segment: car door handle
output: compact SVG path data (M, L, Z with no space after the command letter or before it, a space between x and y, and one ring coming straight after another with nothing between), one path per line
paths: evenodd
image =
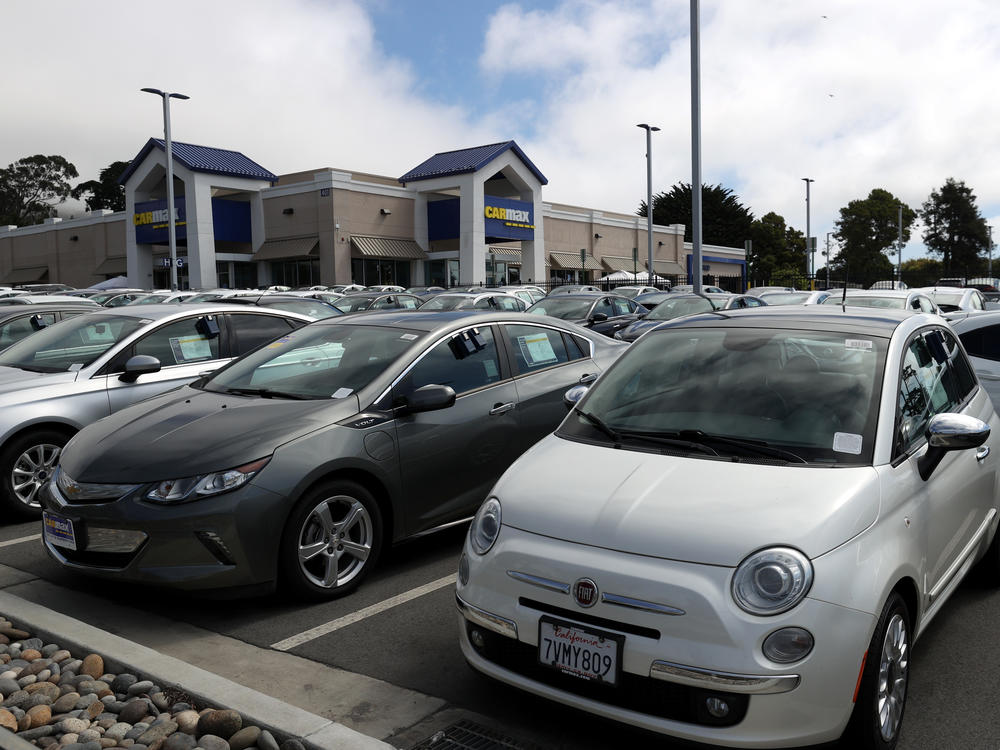
M596 374L585 374L580 377L578 382L581 384L588 384L593 382L597 379L598 375Z
M491 415L498 415L503 414L512 410L515 408L515 404L511 402L506 403L496 403L489 413Z
M990 453L990 446L982 446L977 449L976 453L976 457L977 461L982 461L986 459Z

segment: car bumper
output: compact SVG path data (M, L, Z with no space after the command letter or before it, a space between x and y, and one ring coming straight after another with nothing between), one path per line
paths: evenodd
M468 583L457 585L460 644L465 657L476 670L519 688L608 718L683 739L737 747L785 747L828 742L841 736L853 708L854 692L875 618L870 614L807 598L791 611L775 617L753 617L738 609L729 595L730 568L682 563L561 542L504 526L493 550L479 558L466 544L464 565L468 565ZM562 674L538 663L539 621L544 616L625 636L621 654L622 678L616 688L599 685ZM602 591L682 611L681 615L602 602L583 610L560 587L529 582L531 575L548 584L571 584L583 576L595 580ZM770 662L760 650L765 638L778 629L794 626L807 629L815 639L814 649L801 661L783 665ZM722 722L705 713L708 698L725 700L733 712Z
M287 511L288 499L252 484L229 493L177 505L158 505L141 500L141 491L115 501L95 503L69 503L51 481L40 494L44 510L72 520L77 538L77 551L54 545L42 537L48 555L66 568L109 579L191 590L248 587L271 588L276 578L278 546Z

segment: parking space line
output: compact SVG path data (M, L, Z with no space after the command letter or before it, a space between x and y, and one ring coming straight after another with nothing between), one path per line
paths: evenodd
M455 574L449 575L357 611L272 644L271 648L281 651L287 651L305 643L407 602L444 587L455 583Z
M41 534L36 534L28 536L5 541L0 542L0 548L14 545L26 542L41 540Z

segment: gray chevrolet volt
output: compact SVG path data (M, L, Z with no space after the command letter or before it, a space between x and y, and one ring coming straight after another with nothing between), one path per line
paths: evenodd
M278 581L300 596L327 599L357 588L388 544L470 518L496 479L532 444L555 428L566 414L562 396L569 387L594 380L628 346L563 321L519 313L388 311L326 319L288 334L194 383L128 408L81 431L63 450L60 467L45 493L44 543L49 554L65 567L108 578L200 590L222 588L273 589Z

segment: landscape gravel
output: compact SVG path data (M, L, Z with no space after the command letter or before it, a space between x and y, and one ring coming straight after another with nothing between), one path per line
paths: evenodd
M40 748L55 750L102 750L114 748L142 750L306 750L300 738L285 738L280 742L268 730L247 723L238 711L201 705L185 693L134 674L107 672L103 655L95 654L76 655L54 643L45 643L0 615L0 726Z

